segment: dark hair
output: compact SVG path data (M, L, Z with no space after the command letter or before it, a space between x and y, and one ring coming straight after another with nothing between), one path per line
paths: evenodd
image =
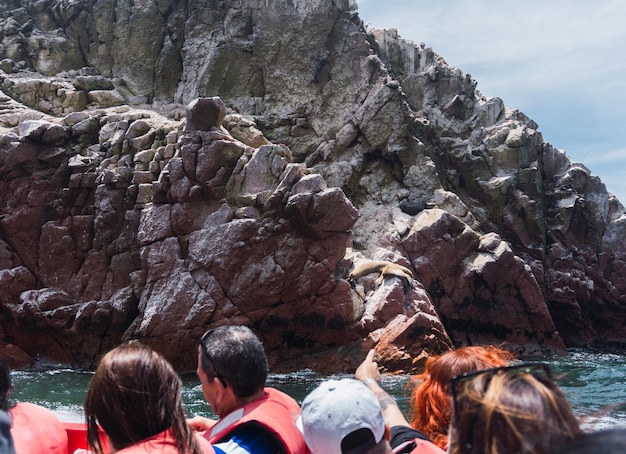
M492 454L505 453L540 454L549 453L552 447L562 444L577 437L581 433L578 422L567 400L552 379L548 367L541 364L531 364L490 369L456 377L452 381L453 407L448 452L452 454L464 454L469 453Z
M186 423L186 416L182 400L182 381L168 361L148 347L137 343L128 343L117 347L110 351L102 358L90 383L84 403L88 441L94 452L101 454L103 450L98 434L98 424L102 427L114 448L119 450L137 443L170 429L179 453L201 453L192 430Z
M0 357L0 409L8 412L11 406L9 400L9 394L12 388L12 383L10 371L9 367L4 358Z
M626 429L622 428L612 428L583 434L565 445L554 451L554 454L621 454L626 453Z
M267 360L262 344L256 335L247 326L235 325L223 326L206 332L200 341L201 365L202 369L210 380L217 378L227 386L231 386L236 397L243 398L252 396L264 387L269 372Z

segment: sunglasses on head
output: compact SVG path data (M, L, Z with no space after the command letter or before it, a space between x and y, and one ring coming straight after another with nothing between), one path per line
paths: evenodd
M214 329L210 329L203 334L200 341L200 347L202 354L206 360L205 363L208 367L209 370L205 371L210 378L217 378L221 382L224 387L227 387L227 383L223 378L218 372L214 365L214 363L208 350L206 344L207 340L214 331Z
M542 363L525 363L517 365L500 367L470 372L458 375L451 379L451 387L452 399L455 412L458 414L459 410L458 405L458 397L462 395L463 389L466 385L475 379L482 378L485 380L483 385L486 390L493 377L499 375L503 374L511 376L529 374L534 377L539 379L552 378L551 372L548 366Z

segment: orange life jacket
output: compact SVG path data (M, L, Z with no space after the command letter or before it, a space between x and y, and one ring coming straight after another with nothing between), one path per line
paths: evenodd
M283 446L288 454L301 454L308 453L302 434L295 424L301 412L299 405L293 398L278 390L271 388L265 388L264 396L233 411L221 419L210 429L205 432L204 436L213 444L227 440L233 431L244 424L254 422L260 425L276 436Z
M65 429L54 413L50 410L42 406L26 402L20 402L14 407L10 409L9 413L12 421L11 432L14 442L16 452L22 454L37 454L41 453L54 454L66 454L68 449L68 438Z
M156 435L148 439L118 451L116 452L119 454L148 454L152 453L165 454L179 454L178 450L176 449L175 442L171 434L171 431L167 430ZM204 454L214 454L214 448L202 437L197 435L196 439L201 449Z

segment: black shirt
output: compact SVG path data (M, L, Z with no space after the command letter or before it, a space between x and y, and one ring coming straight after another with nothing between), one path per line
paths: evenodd
M393 449L408 441L411 441L417 438L429 441L431 440L428 437L422 433L408 426L398 425L391 427L390 433L391 432L390 444ZM402 450L398 452L402 454L409 453L414 449L414 444L409 444Z

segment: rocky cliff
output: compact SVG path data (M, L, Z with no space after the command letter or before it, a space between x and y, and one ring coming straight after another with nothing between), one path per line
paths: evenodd
M353 0L114 1L106 0L4 0L0 12L0 348L18 365L38 356L82 366L92 366L102 352L127 339L140 339L162 352L181 370L194 368L198 338L205 329L229 322L251 325L265 343L273 371L309 368L322 372L350 371L369 347L375 346L387 370L412 370L426 356L463 344L504 343L521 354L562 351L569 345L623 345L626 341L626 218L624 208L589 171L544 140L535 122L497 98L484 98L472 77L449 65L429 48L403 40L395 31L365 30Z

